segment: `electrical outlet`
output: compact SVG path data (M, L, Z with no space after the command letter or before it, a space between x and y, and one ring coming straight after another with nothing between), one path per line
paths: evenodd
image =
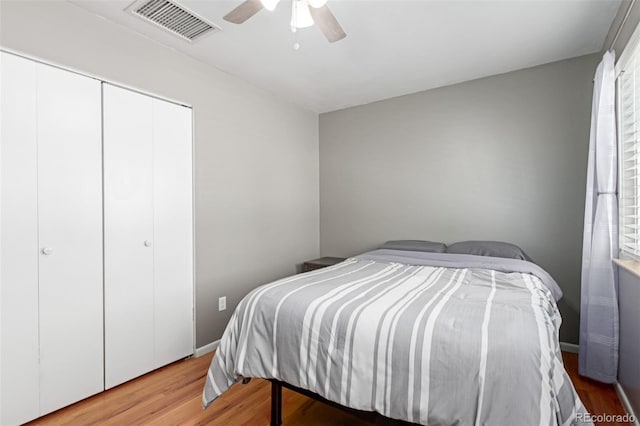
M220 297L218 301L218 305L219 311L223 311L226 310L226 296L222 296L224 297Z

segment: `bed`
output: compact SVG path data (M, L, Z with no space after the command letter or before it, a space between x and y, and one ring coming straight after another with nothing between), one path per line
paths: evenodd
M256 288L241 301L228 324L209 369L203 393L203 405L207 407L236 382L254 377L269 379L277 385L284 384L352 409L376 412L386 417L418 424L440 425L461 424L514 425L585 424L586 412L563 366L558 337L561 319L556 304L562 293L556 283L542 268L527 260L456 253L432 252L383 248L359 255L331 267L293 276ZM273 401L273 410L278 410L279 401ZM275 413L272 422L279 422L279 413Z

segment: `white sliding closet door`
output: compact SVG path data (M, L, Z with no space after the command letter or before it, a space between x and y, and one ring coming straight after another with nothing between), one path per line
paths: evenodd
M154 369L189 355L193 352L193 306L191 109L124 89L103 84L104 121L105 285L105 369L106 387L110 388Z
M191 109L171 103L153 99L154 141L153 158L154 204L154 272L155 282L154 339L155 369L193 353L193 293L192 190L192 120Z
M104 132L105 283L105 372L106 388L110 388L153 369L154 316L153 201L153 119L152 98L112 86L103 84Z
M47 413L103 390L103 281L102 258L102 182L101 83L96 80L40 64L37 71L38 117L37 122L38 144L38 212L39 243L40 367L40 414Z
M0 52L0 100L1 104L0 165L0 201L1 205L0 234L0 326L0 371L0 424L19 424L39 416L39 380L38 291L37 146L36 121L36 63L16 56Z
M1 280L0 284L1 326L0 342L1 354L0 424L17 424L27 421L103 390L102 206L101 153L101 82L1 52L1 112L2 128L0 150L1 178Z

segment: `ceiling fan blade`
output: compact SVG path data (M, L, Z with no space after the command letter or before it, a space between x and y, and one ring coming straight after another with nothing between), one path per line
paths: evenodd
M263 3L259 0L247 0L241 4L222 18L229 22L237 24L241 24L243 23L264 8Z
M314 22L325 36L330 43L338 41L346 37L346 34L331 11L326 4L319 8L309 7L310 12Z

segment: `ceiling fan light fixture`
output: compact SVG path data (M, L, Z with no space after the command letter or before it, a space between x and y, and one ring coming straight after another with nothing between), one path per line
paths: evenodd
M265 9L271 11L275 10L276 7L279 1L280 0L260 0Z
M310 7L316 8L320 8L327 4L327 0L308 0L308 3Z
M297 29L310 27L310 26L314 25L314 21L309 10L309 4L307 0L292 0L292 10L291 27Z
M330 43L334 43L345 38L347 35L327 5L327 0L291 0L291 30L295 33L298 29L316 25L320 31ZM242 24L263 9L274 10L280 0L245 0L245 1L225 15L223 19L228 22L236 24ZM320 7L311 7L312 4Z

